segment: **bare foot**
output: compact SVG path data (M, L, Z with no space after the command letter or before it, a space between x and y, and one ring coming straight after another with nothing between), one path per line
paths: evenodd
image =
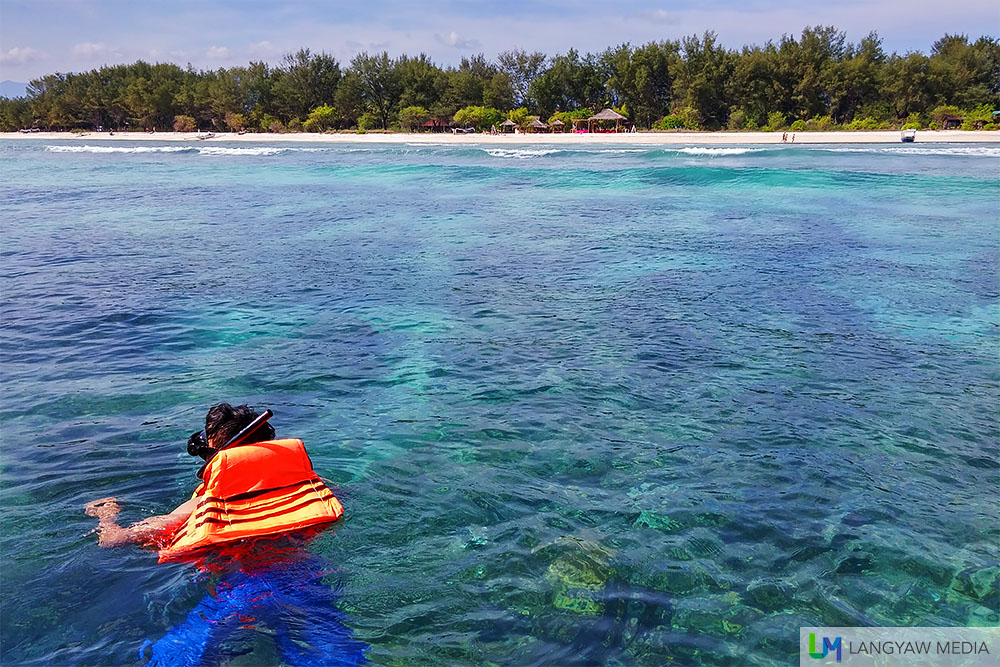
M107 519L112 518L118 515L120 511L120 507L117 502L117 499L113 497L108 497L89 502L85 506L85 513L89 516L101 519Z

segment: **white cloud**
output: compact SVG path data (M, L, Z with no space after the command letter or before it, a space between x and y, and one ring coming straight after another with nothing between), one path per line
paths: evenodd
M441 44L458 49L476 49L481 48L481 44L478 40L470 39L463 39L456 31L452 31L443 36L438 34L434 34L434 39Z
M206 50L205 55L207 58L214 59L224 59L229 57L229 50L227 47L215 46L211 46Z
M0 64L12 64L21 65L29 63L39 59L43 55L38 50L27 47L13 47L4 52L0 52Z
M191 59L191 53L183 50L163 50L154 48L148 51L149 58L157 62L171 62L177 64L183 63Z
M649 10L643 11L636 16L643 20L658 24L675 24L679 23L679 18L673 13L663 9L653 9Z
M275 56L281 54L282 50L266 40L249 45L248 52L251 57L264 58Z
M113 54L112 50L103 42L86 42L80 43L73 46L70 52L73 57L79 59L83 59L108 56Z
M370 42L364 43L353 40L345 40L345 46L353 50L360 52L360 51L373 52L375 53L388 50L391 45L391 41L375 42Z

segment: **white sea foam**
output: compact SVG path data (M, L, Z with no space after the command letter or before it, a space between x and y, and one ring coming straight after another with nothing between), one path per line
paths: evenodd
M721 148L707 147L685 147L676 150L679 152L690 155L722 156L739 155L758 151L762 149L750 148L720 147Z
M560 152L564 149L553 148L551 149L510 148L496 148L494 149L482 149L491 156L503 158L525 159L544 156Z
M858 153L897 155L930 155L953 156L992 157L1000 157L1000 147L992 146L908 146L900 145L895 147L842 147L825 149L831 152Z
M288 149L277 147L232 147L210 146L204 146L196 148L200 155L221 156L268 156L280 154Z
M196 153L200 155L215 156L265 156L276 155L289 150L309 150L307 149L293 149L278 147L231 147L194 145L174 146L102 146L86 145L70 146L50 145L45 148L51 152L63 153L132 154L157 153Z
M89 145L75 146L47 145L46 149L51 152L72 153L175 153L192 151L194 147L184 146L138 146L132 147L110 146L93 146Z

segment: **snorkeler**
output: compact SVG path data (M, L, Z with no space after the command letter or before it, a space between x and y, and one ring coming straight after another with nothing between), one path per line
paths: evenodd
M99 518L98 542L103 548L132 544L159 547L159 562L188 558L197 561L200 570L221 575L213 590L188 614L187 619L151 646L150 665L197 665L228 653L227 641L260 623L267 627L285 661L292 665L363 664L367 645L354 639L334 605L338 592L322 582L330 567L298 546L267 540L257 543L250 538L273 538L286 534L311 537L326 524L338 520L344 511L339 501L316 474L300 439L275 439L275 431L267 422L272 415L269 409L258 415L251 408L220 403L208 411L204 430L191 434L186 451L206 461L197 475L201 482L190 499L167 515L151 517L125 528L116 522L120 509L114 497L87 503L86 514ZM308 618L296 618L293 610L301 610Z
M246 405L235 407L221 402L208 410L205 429L192 435L188 441L188 453L207 461L197 475L202 481L191 498L169 514L151 517L127 527L119 526L116 520L120 509L115 498L105 498L86 504L86 513L99 519L98 532L100 546L111 547L134 543L146 546L159 545L161 562L203 547L249 538L279 534L339 519L343 512L340 502L316 474L302 442L294 439L275 440L275 431L267 422L272 413L268 410L259 415Z

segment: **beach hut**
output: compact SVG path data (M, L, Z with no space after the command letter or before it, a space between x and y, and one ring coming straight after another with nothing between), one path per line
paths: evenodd
M505 134L508 133L513 133L516 127L517 127L517 123L509 119L507 119L500 124L501 132Z
M543 122L538 119L534 119L529 126L531 133L540 133L549 132L549 126Z
M600 127L600 123L615 121L615 132L620 131L620 125L622 121L627 120L626 117L609 108L605 109L587 119L588 125L591 132L597 131L594 126Z
M440 132L445 132L449 125L443 121L436 119L431 119L421 125L423 131Z
M556 118L550 125L552 132L560 132L560 133L564 131L565 124L560 120Z

